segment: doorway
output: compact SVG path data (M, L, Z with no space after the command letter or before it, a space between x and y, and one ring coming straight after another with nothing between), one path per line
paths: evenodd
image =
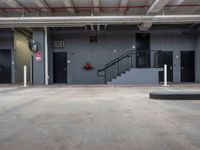
M181 51L181 82L195 82L195 52L193 51Z
M164 68L165 63L167 66L167 78L168 82L173 82L173 51L160 51L159 54L159 60L160 64L159 62L161 68ZM159 82L164 82L164 71L160 71L159 74Z
M0 50L0 83L11 83L11 50Z
M67 53L65 52L54 52L53 57L53 68L54 72L53 70L54 78L54 83L67 83Z
M136 33L136 67L139 68L149 68L150 66L150 33Z

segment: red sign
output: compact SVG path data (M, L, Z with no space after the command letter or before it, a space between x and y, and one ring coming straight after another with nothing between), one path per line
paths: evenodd
M41 60L41 52L35 52L35 58L37 61Z

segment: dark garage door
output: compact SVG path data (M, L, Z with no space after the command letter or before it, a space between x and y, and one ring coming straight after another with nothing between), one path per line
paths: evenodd
M11 83L11 50L0 50L0 83Z

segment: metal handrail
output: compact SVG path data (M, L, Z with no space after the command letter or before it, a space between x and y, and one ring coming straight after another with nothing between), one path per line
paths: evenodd
M106 72L108 68L110 68L116 64L118 64L118 74L120 74L119 67L120 60L121 61L125 59L125 58L129 57L133 57L132 56L133 54L137 54L137 51L135 50L132 50L128 51L120 56L116 58L110 62L105 65L104 68L97 70L97 76L100 77L104 77L105 79L105 84L107 81L106 76ZM138 51L139 53L146 52L151 52L149 53L154 52L158 52L158 50L150 50L152 51L146 50L140 50ZM104 72L104 74L100 74L100 72ZM132 60L133 62L132 58L131 59L131 66L132 64Z
M97 72L101 72L105 70L111 66L115 64L121 60L127 57L131 54L134 54L134 51L136 54L136 51L132 50L130 51L129 51L122 55L118 57L112 61L106 64L104 68L102 69L97 70ZM99 75L98 74L98 76L99 76Z
M123 54L117 58L110 62L105 65L105 67L112 65L121 60L124 58L125 58L131 54L133 54L135 52L136 54L136 51L134 50L130 50L132 51L129 51Z
M120 56L116 58L110 62L106 64L104 68L102 69L97 70L97 76L100 77L105 77L105 74L104 75L100 75L99 73L104 71L105 72L105 70L109 68L119 62L125 58L130 56L130 54L136 54L136 51L135 50L131 50L129 51L128 51L124 54L123 54Z

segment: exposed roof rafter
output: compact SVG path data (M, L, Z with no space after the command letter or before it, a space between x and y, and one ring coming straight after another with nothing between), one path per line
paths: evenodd
M68 12L69 12L74 15L75 15L76 11L75 13L74 5L72 1L73 0L62 0L65 6L65 7L69 7L71 8L67 8Z
M21 4L16 0L5 0L5 3L11 7L16 8L25 8L21 5L23 4ZM23 10L18 9L15 11L21 12L25 11Z
M128 5L129 0L121 0L120 7L125 7ZM119 11L120 12L122 12L126 14L127 8L120 8Z
M177 1L173 1L172 4L175 5L179 5L183 4L186 0L175 0ZM174 10L178 8L176 7L173 7L169 9Z
M146 15L159 13L165 6L166 5L167 5L170 0L154 0L150 7L146 13ZM151 22L143 22L139 27L140 30L148 30L150 27L151 29L151 27L153 23Z
M7 11L2 9L1 11L0 9L0 13L5 14L7 13Z
M100 0L93 0L92 3L93 1L94 12L99 13L100 11L100 7L99 9L100 5Z
M49 9L42 9L45 11L49 13L53 13L53 11L51 10L46 2L47 1L39 0L34 0L34 3L39 7L44 7Z
M151 5L146 14L149 15L147 14L157 13L161 11L165 6L166 4L167 6L167 3L171 0L154 0L154 1Z
M185 2L187 0L179 0L172 2L176 5L179 5Z

